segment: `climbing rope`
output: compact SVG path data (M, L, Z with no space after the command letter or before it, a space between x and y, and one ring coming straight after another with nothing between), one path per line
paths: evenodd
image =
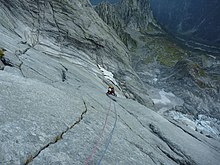
M115 102L114 104L114 108L115 120L113 128L110 133L109 136L109 137L106 142L105 145L105 149L102 154L97 164L100 165L103 158L106 153L112 138L116 125L117 121L117 113L115 105Z
M100 144L101 140L102 137L107 123L107 118L108 120L109 113L111 109L111 101L110 104L106 117L102 130L100 135L96 142L94 147L93 148L92 152L86 160L84 164L87 165L89 161L90 161L92 157L95 153L97 149Z

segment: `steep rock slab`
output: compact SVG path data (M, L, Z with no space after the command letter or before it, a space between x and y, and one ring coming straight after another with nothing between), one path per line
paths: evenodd
M74 99L67 93L52 86L41 82L37 80L25 79L2 71L0 75L1 82L0 80L1 95L0 99L1 105L1 118L0 122L1 142L1 152L0 156L3 163L20 164L24 163L28 159L27 156L32 157L42 148L52 142L56 141L59 136L75 123L80 118L81 114L85 111L85 107L83 103L83 98L79 95L76 94Z
M139 85L136 75L129 68L123 60L118 63L118 58L110 54L112 47L119 45L111 36L115 32L109 33L106 48L93 49L94 44L84 38L87 33L83 33L81 28L85 22L91 19L92 15L96 18L93 10L87 6L87 1L73 1L74 7L68 6L70 4L66 1L16 1L1 1L2 8L0 10L3 15L4 24L0 25L1 35L4 40L0 41L1 45L9 50L8 58L13 58L18 66L13 68L6 67L5 71L0 72L1 95L0 118L1 146L0 158L4 164L47 164L51 163L70 164L82 164L86 162L101 161L106 164L111 164L113 159L119 164L159 164L163 163L174 164L181 162L187 164L195 162L199 165L204 157L203 152L209 155L209 159L203 160L206 164L210 162L216 163L219 156L219 143L208 138L204 139L198 135L193 135L202 140L193 140L200 150L201 157L193 154L189 156L186 151L190 149L197 152L195 145L186 146L177 139L184 136L183 141L192 140L191 135L172 125L166 120L137 103L126 99L120 99L115 103L116 114L112 105L109 112L110 100L105 94L106 86L102 81L103 77L97 66L93 57L102 52L103 66L107 60L109 69L120 68L120 73L137 86ZM61 40L63 33L63 29L70 29L76 27L69 35L70 39ZM108 28L102 21L96 26L104 28L103 35L94 31L97 36L104 37ZM121 48L113 48L118 54L126 52L123 43ZM202 146L199 142L205 140L218 146L213 148L209 143ZM97 141L105 142L96 147ZM73 17L79 22L75 26ZM98 155L90 156L95 150ZM84 10L88 9L88 16ZM94 30L90 29L89 35ZM133 73L129 76L125 74ZM173 131L178 133L173 135ZM124 73L125 69L129 70Z
M44 65L39 64L45 60L45 55L58 59L69 58L74 58L91 63L99 64L114 73L115 77L121 82L124 91L130 89L129 93L135 95L144 104L152 106L152 101L143 92L139 95L144 87L140 80L130 65L130 59L127 48L121 41L114 31L103 22L97 15L87 1L49 1L37 1L31 0L24 2L21 0L17 0L15 1L2 1L1 4L2 5L1 12L3 16L1 19L1 35L5 39L1 41L1 46L7 48L9 53L11 54L10 59L16 56L16 65L18 62L18 67L24 76L31 77L36 75L45 81L57 81L57 77L55 80L47 77L52 75L44 76ZM58 69L62 71L63 67L55 66L55 70ZM36 62L41 66L37 68L33 67ZM80 55L77 55L77 51L81 51ZM37 62L34 58L37 58Z
M66 164L85 164L89 163L114 164L163 164L200 164L202 165L218 163L220 145L218 141L208 139L197 133L190 134L172 124L162 117L136 102L125 99L116 99L118 102L114 102L103 96L99 96L94 93L89 93L92 98L87 98L88 106L88 113L81 123L65 135L62 140L55 145L52 145L43 151L33 162L33 164L57 163ZM106 98L101 100L99 97Z

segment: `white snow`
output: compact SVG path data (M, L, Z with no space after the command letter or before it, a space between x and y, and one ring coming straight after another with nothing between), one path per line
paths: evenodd
M156 82L159 80L156 78L154 78L153 81Z
M164 91L164 88L163 90L159 92L161 98L159 99L152 99L155 104L161 103L162 104L167 104L171 103L170 99L167 98L167 96L174 97L176 96L174 94L170 92L168 93Z
M110 81L116 86L117 86L117 87L120 91L120 88L118 84L114 78L113 72L112 74L110 71L108 71L99 65L98 66L98 67L101 71L105 78ZM127 98L119 91L115 91L115 92L117 96L118 97L123 98Z
M169 116L173 118L174 120L179 122L185 125L190 127L190 128L194 130L196 129L196 125L195 121L190 120L187 116L188 115L175 111L170 111L169 114Z
M114 75L110 72L105 69L99 65L98 66L99 68L102 72L105 78L111 81L114 85L118 86L118 85L115 79L114 80Z
M170 117L174 119L174 120L179 122L187 126L192 129L201 133L207 136L220 138L220 131L216 128L220 126L217 123L220 122L216 119L208 117L204 115L198 115L198 119L194 120L193 120L189 118L190 116L179 112L173 111L171 111L168 113Z
M218 137L219 133L219 132L217 128L215 128L213 123L216 122L218 122L217 119L211 118L204 115L199 115L197 120L195 121L197 126L196 129L197 131L202 133L206 135L217 135Z

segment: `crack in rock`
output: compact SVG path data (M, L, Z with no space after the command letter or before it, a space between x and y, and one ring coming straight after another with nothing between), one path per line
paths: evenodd
M125 108L125 107L120 104L119 104L124 110L132 116L140 123L142 127L148 130L148 128L137 118L139 117Z
M155 160L154 155L153 157L153 152L149 152L145 151L143 147L133 142L131 142L127 140L125 141L127 141L132 145L133 145L140 151L144 154L148 156L156 165L157 163Z
M177 164L182 165L196 165L196 164L191 158L191 157L182 152L179 148L178 150L178 146L177 146L168 139L162 135L162 134L158 128L154 125L152 123L150 124L149 125L150 130L151 128L152 133L156 135L159 138L165 143L166 143L168 147L169 147L171 151L180 157L182 157L182 159L180 159L172 155L171 155L165 151L163 150L159 147L157 148L159 149L168 157L177 163Z
M21 41L22 44L27 44L29 47L22 51L23 50L17 50L15 51L15 55L21 63L17 66L21 73L23 77L25 77L24 72L22 70L22 65L24 65L24 63L20 58L19 56L26 54L28 50L29 51L31 48L35 48L33 47L36 45L32 46L29 44L28 45L26 40L25 42Z
M53 2L48 2L49 6L50 5L52 12L52 16L56 27L59 35L59 42L60 46L59 44L60 48L60 49L62 53L61 45L62 47L62 43L60 42L62 42L62 38L63 38L61 34L62 34L62 30L59 26L58 24L59 24L56 18L55 14L56 12L55 11Z
M62 82L65 82L67 79L66 73L68 70L69 69L62 64L61 62L60 65L65 69L60 70L63 72L61 74Z
M159 146L156 147L165 155L173 161L180 165L191 165L190 162L186 161L187 160L181 159L181 160L176 158L166 151Z
M66 71L62 69L62 73L61 78L62 76L62 82L65 82L66 80Z
M139 134L136 134L138 133L134 131L125 121L125 120L122 119L120 115L118 115L118 116L121 120L131 131L132 132L136 135L146 143L148 144L153 148L154 148L150 143Z
M175 126L179 128L183 131L191 136L197 140L205 144L210 146L210 147L218 152L220 152L220 150L216 147L206 141L203 141L194 135L183 128L175 122L170 119L168 119L168 121L175 125Z
M203 141L201 140L197 137L183 128L176 123L168 119L169 122L173 124L177 127L181 129L183 131L197 140L201 142Z
M63 135L64 135L69 131L72 129L73 129L73 127L80 123L86 113L87 113L88 109L85 101L83 99L83 103L85 107L85 109L81 114L77 121L60 134L55 137L53 141L50 142L44 146L38 151L37 150L36 154L32 155L29 155L26 160L24 164L24 165L28 165L30 163L38 156L39 156L39 154L47 148L51 146L50 145L56 144L59 141L63 139Z
M24 65L28 68L30 69L39 75L52 82L54 82L54 81L43 74L31 67L27 65L23 64Z

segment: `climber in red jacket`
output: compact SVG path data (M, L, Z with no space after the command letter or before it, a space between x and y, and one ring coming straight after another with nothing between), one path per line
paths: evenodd
M113 86L109 86L108 89L107 93L105 94L110 95L116 96L115 91Z

